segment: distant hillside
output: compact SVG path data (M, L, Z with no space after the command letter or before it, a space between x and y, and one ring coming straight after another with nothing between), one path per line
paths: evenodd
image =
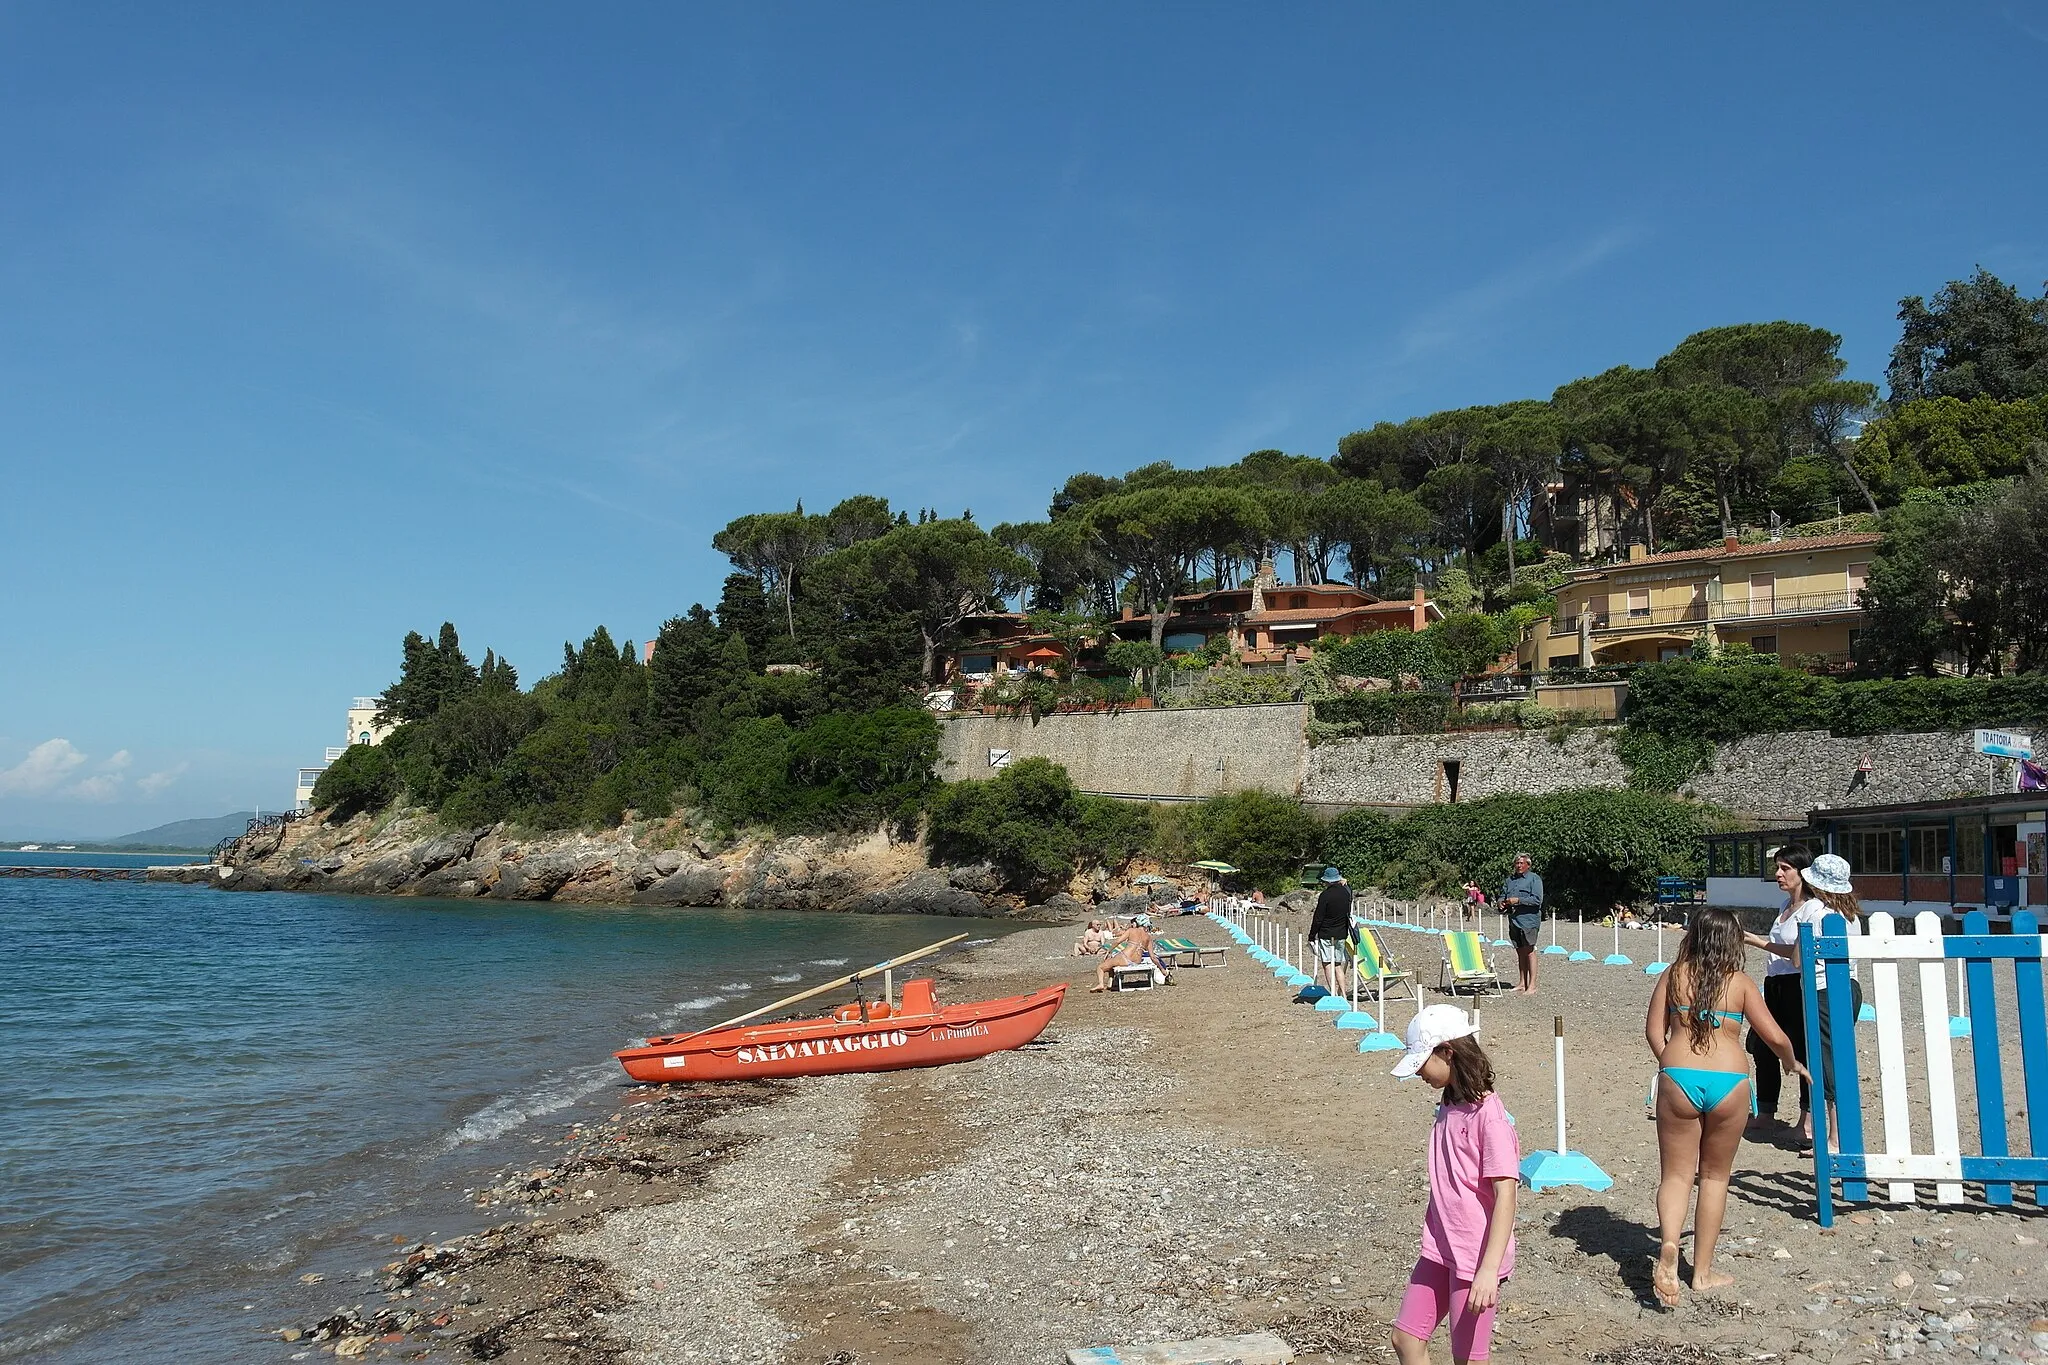
M209 818L183 820L97 842L98 847L111 849L128 847L169 850L209 851L223 838L242 834L256 812L250 811Z

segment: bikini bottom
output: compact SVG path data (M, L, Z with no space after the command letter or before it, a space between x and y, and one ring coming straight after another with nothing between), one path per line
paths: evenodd
M1662 1072L1673 1082L1700 1113L1704 1114L1716 1108L1738 1086L1747 1082L1749 1078L1747 1072L1732 1072L1680 1067L1664 1067Z

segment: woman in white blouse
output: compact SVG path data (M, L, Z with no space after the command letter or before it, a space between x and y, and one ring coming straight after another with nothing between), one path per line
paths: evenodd
M1862 910L1853 889L1847 861L1836 854L1822 854L1797 869L1796 880L1788 887L1787 866L1796 866L1804 851L1788 848L1778 853L1779 885L1787 891L1787 905L1774 922L1768 936L1745 934L1745 942L1771 955L1766 977L1766 1005L1794 1043L1795 1054L1803 1064L1808 1061L1797 951L1800 924L1810 924L1818 934L1827 915L1841 914L1851 935L1861 933ZM1823 993L1820 1005L1820 1074L1832 1121L1836 1095L1831 1056L1832 1023L1825 997L1826 977L1819 974L1815 986ZM1801 1081L1801 1133L1810 1146L1812 1139L1810 1086ZM1778 1087L1759 1074L1759 1110L1773 1109ZM1851 1018L1862 1009L1863 997L1860 982L1851 977ZM1780 999L1788 1000L1797 1012L1796 1027L1780 1015Z

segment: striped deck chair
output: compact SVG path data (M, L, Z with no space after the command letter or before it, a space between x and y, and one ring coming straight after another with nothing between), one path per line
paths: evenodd
M1376 984L1382 996L1405 982L1413 1000L1417 997L1413 972L1400 969L1369 927L1360 924L1352 948L1354 969L1359 973L1359 984L1362 995L1365 987Z
M1461 990L1477 993L1499 991L1500 983L1483 936L1475 931L1444 931L1442 935L1445 953L1441 968L1439 988L1455 995Z

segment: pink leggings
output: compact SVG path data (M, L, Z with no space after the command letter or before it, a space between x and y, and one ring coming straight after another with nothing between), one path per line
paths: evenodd
M1450 1340L1454 1359L1463 1362L1489 1359L1494 1307L1477 1312L1467 1312L1467 1299L1470 1289L1470 1281L1454 1281L1448 1267L1423 1257L1415 1265L1394 1324L1397 1329L1426 1343L1446 1316L1450 1319Z

